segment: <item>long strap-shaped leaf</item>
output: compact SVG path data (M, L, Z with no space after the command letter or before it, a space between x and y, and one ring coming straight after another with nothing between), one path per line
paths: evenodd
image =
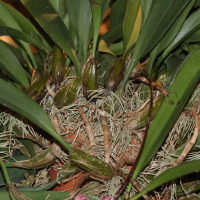
M193 161L181 164L181 165L171 168L165 171L157 177L146 187L138 194L130 199L131 200L135 200L142 196L142 195L147 193L150 191L151 191L161 185L177 178L191 173L196 171L200 170L200 160L196 160L198 161Z
M199 80L200 74L200 48L197 49L190 53L180 66L180 70L175 79L173 83L169 89L168 94L165 98L161 106L156 115L156 116L149 129L143 151L141 155L140 159L133 174L132 178L135 179L141 171L151 159L155 154L163 142L174 123L177 118L185 105L195 86ZM129 184L128 191L131 191L132 184Z
M47 0L38 1L36 0L20 0L40 25L56 44L67 53L73 62L76 67L76 71L79 76L80 74L80 70L78 62L75 55L74 46L73 42L71 38L68 30L64 23L53 7L51 3Z
M171 43L165 50L162 55L163 59L164 58L174 49L186 39L190 36L196 31L199 30L200 26L200 9L198 9L198 10L192 13L184 23L182 27L177 35Z
M129 49L134 45L138 38L140 30L142 19L142 12L141 7L140 0L129 0L127 4L126 11L123 24L123 31L124 49L124 56L125 56Z
M190 53L180 66L180 70L177 75L173 83L169 89L168 94L165 98L160 108L157 113L155 118L151 125L147 134L147 139L140 159L136 168L133 175L134 180L140 172L151 159L155 154L163 142L174 123L177 118L182 110L196 85L199 80L200 76L200 48L197 49Z
M91 3L92 14L93 20L94 31L93 40L92 53L92 57L95 57L96 48L98 37L99 31L101 20L101 0L95 0L92 2Z
M91 8L89 0L79 0L78 5L78 18L77 22L79 38L80 38L83 55L83 63L84 65L87 59L88 51L89 39L89 35L92 19L92 15Z
M64 146L69 152L73 152L74 151L72 147L62 139L62 138L56 131L48 116L38 104L21 91L16 88L11 84L1 79L0 80L0 103L9 108L15 111L34 123L48 133Z
M10 50L4 43L0 41L0 68L9 76L16 81L22 84L25 88L29 86L29 82L27 78L26 74L23 68L15 56Z
M136 44L134 53L132 59L132 61L121 85L121 88L124 88L134 68L138 62L140 58L147 54L150 50L152 50L159 41L167 31L172 24L180 13L189 2L188 0L160 0L155 2L155 4L149 14L147 19L144 24L139 35L139 37Z
M3 35L9 35L13 38L19 39L31 44L32 44L36 47L46 55L48 52L44 46L40 43L38 43L38 41L31 37L27 34L26 33L10 27L6 26L1 26L0 24L0 33L1 37Z
M19 18L17 16L15 20L15 18L12 14L11 16L10 10L6 8L4 3L1 3L0 6L0 11L1 9L0 16L0 25L5 25L12 28L16 29L20 31L22 31L21 27L20 26L16 20L17 19ZM19 40L17 40L18 44L19 42L20 44L25 50L28 54L35 68L37 68L37 66L33 57L32 51L31 50L29 44L26 43L26 42Z
M181 14L178 17L168 31L157 45L152 51L150 55L150 60L148 68L148 73L151 74L151 70L154 62L158 54L160 54L163 49L165 49L172 41L176 36L178 32L183 24L188 14L192 8L196 0L192 0L185 8Z

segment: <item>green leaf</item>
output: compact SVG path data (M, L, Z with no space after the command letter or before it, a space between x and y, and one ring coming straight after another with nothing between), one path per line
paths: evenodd
M105 53L98 53L96 56L96 57L98 61L99 64L100 62L100 65L98 69L98 75L99 85L100 87L104 85L104 83L105 79L111 68L113 66L117 59L115 56Z
M92 15L91 8L89 0L79 0L78 7L78 15L77 22L79 38L80 38L83 55L83 63L84 65L87 59L88 52L89 38L90 27L92 22Z
M122 55L124 51L123 52L124 48L123 42L119 42L119 43L112 44L112 45L108 47L110 51L112 51L116 56L121 55Z
M16 81L23 85L25 88L29 86L29 82L26 75L24 70L23 68L13 53L7 47L4 43L0 41L0 67L4 72L5 70L6 74Z
M54 101L55 105L59 107L66 106L70 105L75 99L76 96L80 85L81 79L80 77L76 77L73 79L58 91L55 96Z
M145 22L150 12L150 10L155 4L157 0L141 0L142 14L142 27Z
M124 49L124 56L125 56L130 48L134 45L138 38L140 30L142 19L142 12L140 2L140 0L128 0L126 11L123 24L123 31Z
M77 37L78 35L78 28L77 24L78 12L78 4L79 0L72 0L74 1L69 0L65 0L66 7L70 20L74 30L75 30Z
M117 0L111 5L110 16L110 24L111 28L116 26L118 23L123 21L125 13L128 0Z
M75 149L75 151L69 153L70 158L73 162L74 163L82 169L87 170L85 171L91 172L108 177L112 177L113 175L113 170L111 166L107 163L106 163L98 158L85 153L85 152Z
M34 81L32 85L31 85L24 91L26 95L27 94L30 97L35 100L37 100L37 99L43 90L46 86L46 82L47 83L49 79L49 75L46 73L44 74L43 75L43 76Z
M138 62L140 58L141 58L151 51L159 41L164 35L181 12L184 8L189 2L188 0L160 0L155 2L157 3L153 6L151 11L140 32L138 40L136 44L133 56L129 68L121 85L121 88L124 88L134 68Z
M101 0L101 15L102 17L101 22L103 19L105 14L111 0Z
M17 59L23 63L25 63L26 62L25 53L24 51L20 51L20 49L8 43L1 40L1 41L14 55Z
M194 9L196 9L200 7L200 0L197 0L194 6Z
M192 13L184 23L182 27L177 35L171 43L165 50L162 55L162 58L164 58L174 49L180 44L188 38L200 28L200 9L198 9L198 10Z
M102 38L99 43L99 50L98 48L99 52L103 52L108 53L114 56L116 55L108 48L108 47L106 43Z
M10 178L12 182L18 183L23 180L25 179L24 174L26 172L28 172L29 175L33 175L34 174L34 170L30 170L18 168L13 167L11 168L7 168L7 171ZM7 159L8 162L12 162L16 160L18 161L27 159L31 159L27 156L22 154L19 150L15 150L13 153L12 158ZM1 169L0 171L0 185L4 185L6 184L4 178L4 174L3 176Z
M200 40L200 29L198 30L185 41L186 42L199 42Z
M161 40L153 50L150 55L150 60L148 68L148 73L151 74L152 67L155 60L158 55L169 45L176 36L178 32L183 24L185 20L193 6L196 0L192 0L185 8L182 12L178 17L170 28Z
M40 37L42 39L42 43L44 46L48 51L48 52L53 51L54 42L53 41L45 31L43 31L42 27L37 23L33 17L31 17L27 19L29 20L29 21L33 27L35 31Z
M35 40L42 45L42 40L38 34L37 34L32 26L28 20L20 13L15 9L12 7L4 3L0 2L1 5L11 14L18 24L20 26L21 30L27 34Z
M31 99L25 94L21 91L13 86L13 85L1 79L0 80L0 103L9 108L15 111L34 123L48 133L57 140L69 151L74 151L72 147L62 139L62 138L56 131L48 116L38 104Z
M182 63L185 58L184 56L178 55L173 55L169 57L167 61L167 77L164 87L166 90L169 87L173 80L176 76L176 74L179 69L180 64Z
M0 24L3 25L13 28L19 31L22 31L22 29L16 20L23 21L24 21L22 16L20 16L19 12L18 14L14 11L6 6L4 5L6 4L2 3L0 5L0 11L1 9L0 16ZM25 43L24 41L18 40L16 41L19 42L28 54L35 68L37 68L36 64L34 60L32 52L30 48L29 44ZM13 15L10 13L14 13Z
M93 26L94 28L93 35L94 33L93 38L92 54L92 57L95 57L96 49L97 42L99 33L99 30L101 22L101 0L93 0L91 3L92 14L93 20Z
M9 35L13 37L14 38L22 40L28 43L30 43L34 45L36 47L46 55L48 51L46 50L44 46L41 45L41 43L39 43L31 37L25 33L13 28L5 26L1 26L0 24L0 33L1 37L3 35Z
M172 126L182 110L196 85L199 80L200 74L200 68L199 64L200 60L200 48L196 49L196 50L189 54L187 58L183 62L180 67L180 69L173 83L169 89L168 94L165 98L163 103L158 111L154 120L151 125L147 134L147 138L145 144L141 157L136 168L134 172L133 177L135 179L139 173L145 166L155 154L163 142ZM190 69L192 65L192 70Z
M103 35L99 38L99 42L102 38L107 44L108 45L109 45L119 39L122 38L123 34L123 30L122 32L123 26L123 22L122 22L118 24L114 27L110 29Z
M182 176L189 174L193 172L198 171L200 170L200 160L196 160L198 161L193 161L187 162L175 167L169 169L165 171L157 177L147 186L141 192L130 199L131 200L135 200L142 196L142 195L147 193L150 191L151 191L161 185Z
M65 51L73 62L76 67L77 74L80 75L80 68L77 60L76 57L74 49L74 45L69 33L69 32L64 23L51 4L48 0L37 1L33 0L21 0L21 1L31 14L36 20L40 25L58 46Z

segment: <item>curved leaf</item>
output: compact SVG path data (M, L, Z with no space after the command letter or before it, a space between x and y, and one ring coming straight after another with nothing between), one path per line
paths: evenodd
M125 56L129 49L134 45L138 38L140 30L142 19L142 12L140 2L140 0L129 0L127 4L126 11L123 24L123 31L124 49L124 56Z
M116 26L119 22L123 21L125 13L128 0L119 0L115 1L111 6L110 17L110 24L111 28Z
M44 46L43 46L31 37L25 33L13 28L5 26L1 26L0 24L0 33L1 37L3 35L9 35L13 37L14 38L22 40L28 43L32 44L38 48L40 50L46 55L48 51L46 50Z
M145 22L147 18L151 8L154 6L157 0L141 0L142 15L142 27Z
M122 22L118 24L114 27L109 30L103 35L99 38L99 40L103 39L107 44L108 45L112 43L121 38L122 38L123 34L123 30L122 32L123 26L123 22Z
M100 64L99 68L98 69L98 75L99 85L100 87L104 85L104 83L105 79L111 68L113 66L117 59L115 56L105 53L98 53L96 56L97 59Z
M32 26L28 20L20 13L15 9L8 5L2 2L0 2L1 5L11 14L18 24L20 26L21 30L27 34L35 40L42 45L42 41L39 35L37 34Z
M69 0L65 0L66 7L71 23L77 35L78 35L78 28L77 24L78 12L78 4L79 0L72 0L74 1Z
M29 86L29 82L27 78L26 74L23 68L13 53L7 47L4 43L0 41L0 68L4 71L5 71L7 75L14 79L16 81L22 84L25 88Z
M180 69L173 83L169 89L168 94L165 98L163 103L158 111L154 120L151 125L147 134L147 138L145 144L141 157L136 168L134 172L133 177L135 179L139 173L151 159L157 151L160 146L163 142L172 126L179 115L193 90L196 84L199 80L200 74L200 64L199 66L200 58L200 48L196 49L196 50L189 54L187 58L183 62L180 67ZM190 69L192 65L192 70Z
M105 14L111 0L101 0L101 15L102 17L101 22L103 19Z
M124 54L123 53L124 47L123 42L119 42L121 43L116 43L108 47L110 51L112 51L116 56Z
M150 191L151 191L161 185L177 178L191 173L200 170L200 160L196 160L198 161L193 161L187 162L175 167L169 169L165 171L157 177L147 186L138 194L130 199L131 200L135 200L142 196L142 195L147 193Z
M71 38L68 30L64 23L51 4L48 0L37 1L33 0L20 0L40 25L58 46L65 51L73 62L76 67L77 74L80 75L80 70L78 62L75 55L74 46L73 42Z
M116 55L108 48L108 47L106 43L102 38L99 43L99 50L98 48L99 52L103 52L108 53L114 56Z
M22 31L21 27L20 26L17 22L15 18L15 17L10 14L10 11L5 8L3 3L1 4L0 5L0 11L1 9L0 16L0 25L5 25L9 27L13 28L17 30ZM35 68L37 68L37 66L33 57L32 51L31 50L29 44L26 43L26 42L19 40L16 41L19 42L28 54Z
M89 38L89 34L92 20L92 15L91 8L89 0L79 0L78 7L78 17L77 22L79 38L80 38L83 55L83 65L86 62L88 53Z
M190 36L197 31L200 27L200 9L198 9L198 10L192 13L184 23L182 27L177 35L171 43L165 50L162 55L163 58L165 58L169 53Z
M134 68L138 62L140 58L141 58L152 50L159 41L164 35L175 20L184 8L189 2L188 0L158 0L160 1L156 1L155 5L153 6L151 11L140 32L138 40L136 44L133 56L129 68L125 77L121 85L121 88L124 88Z
M25 180L24 173L27 172L28 172L29 175L33 175L35 171L33 170L22 169L13 167L11 168L7 168L7 170L9 177L13 183L14 182L19 183L20 181ZM9 161L7 162L12 162L17 160L18 161L27 159L31 159L29 157L22 154L19 150L15 150L12 155L13 158L6 159ZM0 186L5 185L6 185L4 178L4 174L3 176L1 169L0 171Z
M150 60L148 68L148 73L151 74L152 67L155 60L158 55L159 54L169 45L176 36L178 32L183 24L185 20L193 6L196 0L192 0L185 8L183 11L178 17L170 28L161 40L153 50L150 55Z
M15 111L34 123L48 133L64 146L67 150L72 152L74 151L72 147L62 139L62 138L56 131L48 116L38 104L21 91L13 86L13 85L1 79L0 80L0 103L5 106Z
M93 38L92 54L92 57L95 57L96 48L99 32L99 30L101 22L101 0L93 0L91 3L92 14L93 20L93 26L94 28L93 35L94 33Z

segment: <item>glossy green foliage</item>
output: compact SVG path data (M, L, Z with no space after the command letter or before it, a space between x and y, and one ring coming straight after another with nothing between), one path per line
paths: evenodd
M91 90L97 90L98 88L98 77L97 64L97 60L94 58L89 61L88 62L86 65L83 75L83 93L87 99L90 99L91 97L92 92L94 92Z
M78 7L77 23L79 38L80 38L83 55L83 64L86 62L88 53L88 46L90 41L90 37L89 34L92 22L92 15L91 8L89 0L79 0L78 3Z
M136 129L139 129L145 126L147 122L148 116L149 107L148 107L146 108L145 108L138 113L138 115L141 115L141 117L137 122L137 124L132 128ZM164 95L160 95L160 96L156 98L154 102L152 108L151 119L152 121L155 117L163 101L165 96Z
M151 74L152 67L155 60L158 55L169 45L176 36L178 32L182 26L185 21L185 20L192 8L196 0L192 0L184 9L181 13L177 18L173 24L161 40L151 52L150 57L150 62L148 68L148 73Z
M19 31L22 31L29 35L36 40L39 41L40 39L34 31L33 29L27 20L23 16L23 15L18 12L13 8L4 3L0 2L0 7L1 11L0 16L1 20L0 21L0 25L8 26ZM37 68L34 58L30 48L29 44L20 40L16 39L16 40L25 50L28 54L34 66L34 68Z
M0 79L0 103L9 108L15 111L34 123L39 127L44 130L57 140L69 151L73 151L73 148L61 138L55 130L55 129L48 116L42 109L38 104L31 99L25 94L21 91L13 86L12 84Z
M100 175L108 177L112 177L113 175L113 170L109 164L107 163L106 163L98 158L90 155L82 151L74 149L76 150L74 152L69 153L70 158L74 164L78 166L82 169L83 169L88 172L92 172Z
M60 78L62 82L64 78L66 73L66 64L63 51L56 45L55 45L54 49L54 53L53 64L51 72L52 79L56 82L58 82Z
M185 58L185 56L177 55L173 55L169 57L167 61L167 77L164 87L165 89L169 89L168 88L173 81L176 77L177 72L179 69L180 64L182 63Z
M200 28L200 9L197 10L191 14L188 18L184 23L177 35L170 44L165 50L161 56L164 58L174 49L179 45L185 40L187 39L193 34Z
M46 83L48 82L49 78L48 74L46 72L44 75L33 82L33 84L28 87L24 92L26 94L33 99L36 100L42 92L45 87L46 87Z
M104 53L98 53L96 56L96 57L98 61L99 64L100 62L100 66L98 68L98 77L99 85L100 87L104 85L104 83L105 79L111 68L113 66L117 59L116 57L110 54Z
M126 55L128 51L136 42L138 38L140 30L142 19L141 1L139 0L128 0L126 11L123 23L123 33L124 51L124 56Z
M79 77L77 77L73 79L67 84L57 92L55 97L54 100L55 105L59 107L66 106L70 104L74 101L78 91L80 84L81 78Z
M65 51L71 59L76 67L77 74L80 74L80 70L78 62L75 55L74 46L72 39L67 28L62 20L54 8L48 0L38 1L30 0L32 1L23 0L21 1L35 19L45 31L49 36L59 47Z
M16 29L10 27L4 26L0 26L0 34L1 36L5 35L9 35L15 37L28 43L32 44L36 47L42 52L43 52L45 56L46 55L48 51L45 48L42 44L35 40L31 37L25 33Z
M27 77L25 71L15 56L10 50L4 43L0 41L0 68L4 71L5 71L7 75L11 77L14 81L18 82L24 86L25 88L29 86L29 82ZM7 59L8 58L10 59Z
M128 0L122 0L124 1L118 0L117 0L111 5L110 20L110 24L111 28L115 27L117 24L123 21L127 5Z
M157 0L141 0L142 15L142 27L145 22L147 18L151 8L154 6Z
M31 169L30 170L24 169L13 167L11 168L7 168L7 170L9 177L12 182L18 183L23 180L25 179L24 174L26 172L30 175L34 175L35 171ZM10 158L6 159L7 162L11 162L18 161L26 159L28 159L30 158L22 154L19 150L14 150L12 156L14 158ZM7 184L5 183L4 174L3 176L2 171L0 171L0 186Z
M162 173L157 177L146 187L138 194L130 199L131 200L135 200L142 196L144 194L156 188L161 185L177 178L191 173L196 171L200 170L200 162L198 159L197 161L193 161L187 162L175 167L171 168L167 170Z
M35 155L33 158L19 161L16 162L12 162L12 165L16 167L28 169L38 169L46 167L53 163L56 158L55 153L53 148L55 148L54 144L49 148L44 150L39 154Z
M99 32L101 21L102 16L101 15L101 0L94 0L90 2L91 6L93 21L92 19L93 23L94 31L93 38L92 55L92 57L95 57L96 49L98 38Z
M140 58L141 58L151 51L168 30L171 25L182 11L187 4L189 3L188 0L159 0L161 1L157 1L150 11L149 16L145 22L139 35L138 41L137 41L132 59L132 61L130 65L126 75L121 85L122 88L124 88L134 68L138 62Z
M200 68L199 64L200 60L200 47L194 51L188 55L188 56L183 62L180 67L180 69L173 83L170 87L168 93L156 115L156 116L150 127L148 132L146 141L141 157L135 170L133 176L134 180L138 175L140 171L141 171L154 155L157 151L163 142L172 126L182 110L186 103L195 86L199 79L200 73ZM187 74L187 76L184 75ZM191 69L192 66L192 71Z
M125 59L124 57L120 57L114 64L107 75L104 83L105 87L110 91L114 91L117 90L117 89L123 78L123 74L125 69Z
M103 35L99 38L99 42L102 38L107 44L108 45L112 43L121 38L122 38L123 34L123 30L122 32L123 26L123 22L122 22L118 24L117 25L110 29Z

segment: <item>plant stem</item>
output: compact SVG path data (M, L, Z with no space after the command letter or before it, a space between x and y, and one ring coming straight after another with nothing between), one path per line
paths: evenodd
M4 164L1 156L0 157L0 163L5 179L7 184L10 185L11 185L11 182L6 168Z

